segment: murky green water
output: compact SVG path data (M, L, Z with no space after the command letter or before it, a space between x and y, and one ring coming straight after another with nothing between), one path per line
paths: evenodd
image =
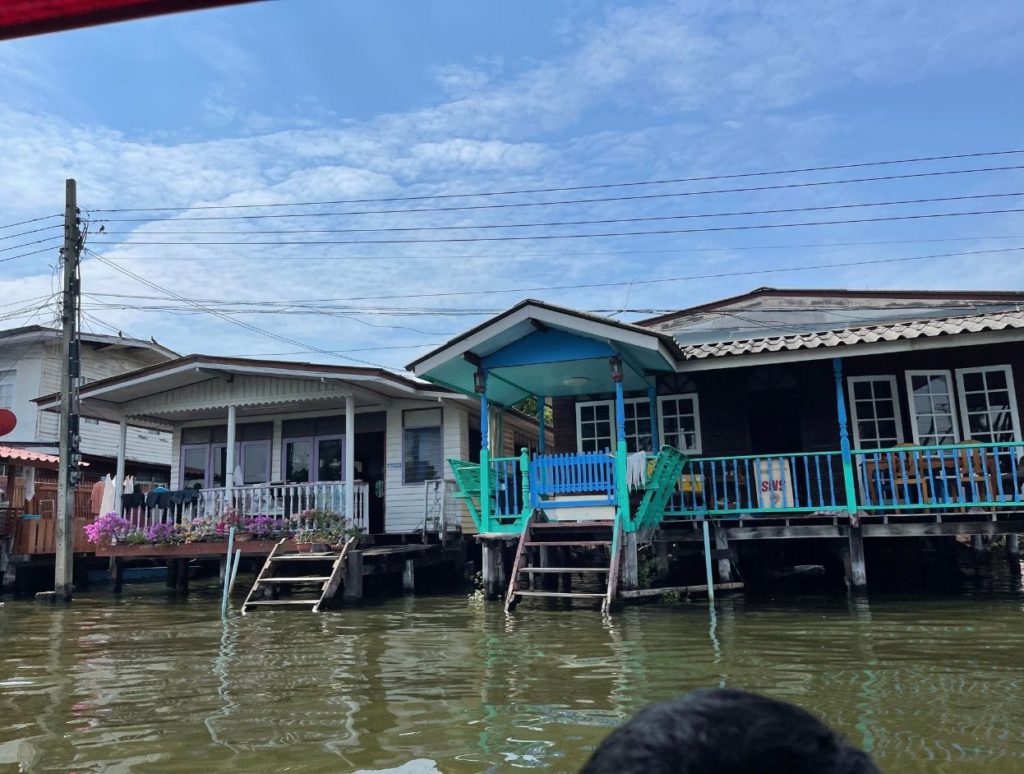
M220 622L216 587L202 588L183 601L167 597L162 586L131 586L117 602L105 591L80 595L68 609L9 599L0 614L0 770L100 772L258 771L329 772L400 768L404 772L475 772L529 768L574 772L609 729L647 702L701 686L737 685L800 703L870 750L885 771L1024 771L1024 600L1017 577L1007 575L1001 586L930 597L873 597L867 602L826 596L720 600L715 618L699 603L626 608L605 622L595 612L521 609L508 620L497 605L477 605L460 596L411 597L317 616L293 611L264 612Z

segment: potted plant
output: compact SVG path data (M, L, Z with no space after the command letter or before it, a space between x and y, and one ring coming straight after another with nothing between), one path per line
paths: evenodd
M297 551L305 553L311 551L315 533L314 529L300 529L294 533L293 538Z

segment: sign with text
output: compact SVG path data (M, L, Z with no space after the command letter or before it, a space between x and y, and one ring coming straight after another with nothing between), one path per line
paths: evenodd
M758 461L758 466L756 471L759 508L766 509L795 507L791 473L788 459L763 459Z

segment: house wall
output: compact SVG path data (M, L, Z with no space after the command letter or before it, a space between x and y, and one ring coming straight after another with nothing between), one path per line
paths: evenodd
M832 360L822 359L776 365L701 371L686 375L699 397L702 457L725 456L772 452L771 448L756 448L752 430L757 412L792 416L798 441L796 449L779 448L773 451L829 451L839 449L838 418ZM873 356L844 357L844 399L848 400L848 376L895 375L905 442L912 442L912 415L907 393L905 373L909 370L951 370L982 366L1011 365L1018 409L1024 406L1024 344L1009 343L1000 345L960 346ZM554 403L555 452L574 452L577 447L575 398L555 398ZM612 399L613 392L584 397L579 400ZM681 392L690 390L659 385L659 393L667 395L666 388Z
M29 350L23 347L6 347L0 351L0 373L13 372L13 394L10 408L16 416L17 424L14 430L7 435L0 437L0 442L27 443L42 439L38 434L38 423L39 413L33 399L41 395L43 360L38 350L41 345L37 344ZM45 451L52 452L52 448Z

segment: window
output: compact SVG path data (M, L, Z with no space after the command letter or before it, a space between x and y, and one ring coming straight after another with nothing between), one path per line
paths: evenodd
M242 469L242 481L236 481L235 484L248 484L265 483L269 481L270 473L271 442L267 441L251 441L242 443L236 464L240 464Z
M935 445L957 443L959 437L953 400L951 372L947 370L940 371L907 371L906 375L914 441L918 445Z
M444 478L444 470L442 428L442 409L403 410L403 484L417 484L429 480Z
M697 454L701 453L701 443L698 396L694 393L680 395L662 396L658 397L659 439L661 444L672 446L681 451Z
M13 408L16 371L8 371L4 372L0 372L0 408L9 409Z
M964 438L985 443L997 443L1017 441L1021 439L1011 370L1008 365L986 367L957 369L956 376L959 393L959 404Z
M853 430L854 444L857 448L872 449L892 447L904 441L903 430L895 376L857 376L848 378L848 389L850 400L851 422Z
M310 474L312 467L312 455L313 443L312 439L285 441L284 464L284 477L287 482L305 483L310 481Z
M318 481L343 481L343 438L336 438L326 439L320 438L317 443L317 459Z
M209 445L195 445L193 446L182 446L182 459L181 472L182 487L187 489L196 488L205 488L207 484L207 469L209 457Z
M615 445L614 416L613 402L609 401L576 403L578 448L579 452L586 452L605 451L613 449Z
M658 398L659 432L660 443L669 444L686 451L699 451L700 446L697 396L693 394L664 396ZM577 419L578 448L580 452L615 450L617 439L613 400L576 403ZM628 452L653 451L650 406L649 397L625 399L624 407L626 447Z

